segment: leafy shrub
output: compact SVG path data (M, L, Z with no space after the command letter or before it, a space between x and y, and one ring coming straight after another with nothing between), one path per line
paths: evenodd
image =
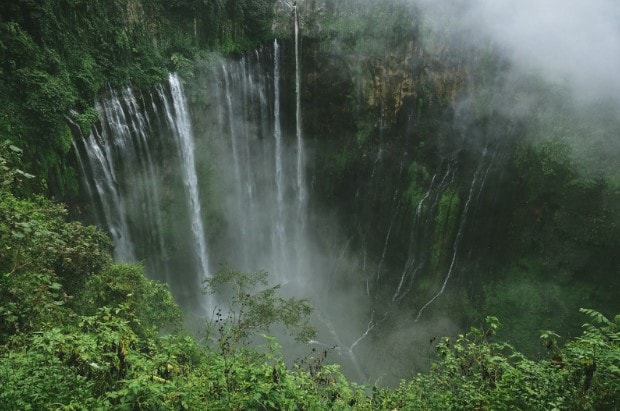
M53 355L34 349L26 349L18 351L13 351L0 356L0 379L2 383L2 390L0 390L0 402L3 408L9 410L16 410L51 409L58 408L62 405L71 405L72 403L83 404L91 397L91 385L86 378L75 373L73 369L65 367L60 359Z
M620 400L618 385L620 378L620 341L618 333L619 316L613 322L594 310L582 310L596 321L596 325L586 324L583 336L569 342L562 348L557 347L554 333L544 332L541 340L550 351L550 358L539 361L529 360L510 345L502 342L493 342L492 338L499 326L499 321L494 317L487 317L487 328L480 330L473 327L468 333L460 335L453 341L447 338L441 341L436 347L439 358L428 374L416 376L409 381L403 381L397 390L376 390L373 400L377 407L383 409L401 408L415 410L437 409L524 410L564 410L613 409Z
M72 303L72 307L78 312L92 315L98 307L125 307L119 315L130 321L135 332L141 336L149 335L164 327L178 324L181 318L181 311L174 301L167 286L157 281L147 279L144 275L143 267L139 265L121 264L111 264L101 272L89 278L82 290Z
M78 223L66 223L65 218L66 212L63 207L43 198L21 199L10 191L18 188L20 179L32 177L15 166L20 149L3 143L0 147L0 229L0 311L2 318L0 325L0 343L5 341L14 333L36 330L51 323L63 322L62 318L66 316L64 305L72 292L78 290L88 276L110 262L109 247L110 241L103 233L93 227L86 227Z
M223 307L216 312L208 331L219 333L219 346L228 350L247 340L247 338L260 332L268 332L270 327L281 325L299 342L306 342L313 338L316 332L309 322L309 316L313 309L306 299L290 298L286 299L276 294L280 286L268 286L268 272L260 272L249 274L238 272L227 266L213 277L206 280L205 284L208 292L222 296L228 296L230 303L228 307Z

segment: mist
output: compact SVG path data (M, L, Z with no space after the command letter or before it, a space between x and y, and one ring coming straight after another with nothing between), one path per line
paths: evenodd
M569 87L576 99L591 102L600 99L612 99L619 102L620 88L620 4L613 0L572 1L550 0L545 1L529 0L518 1L498 0L476 0L467 2L446 0L442 1L416 0L416 4L428 15L431 25L442 24L449 20L452 29L479 46L490 45L499 50L510 60L515 67L525 72L540 75L550 83Z

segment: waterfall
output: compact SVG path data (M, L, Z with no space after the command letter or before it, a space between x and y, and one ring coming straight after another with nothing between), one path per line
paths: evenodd
M410 230L407 258L395 293L392 298L392 302L400 302L413 288L414 282L416 275L426 267L431 239L433 223L439 204L440 198L448 186L453 183L454 178L452 161L445 161L445 173L438 184L434 183L437 179L438 173L434 174L424 195L416 206ZM402 288L406 285L406 289Z
M148 217L150 226L154 227L152 238L154 241L162 258L166 258L167 250L164 242L163 229L163 222L161 212L159 205L160 201L160 195L159 188L155 181L155 166L153 162L148 140L148 133L151 129L151 125L148 117L143 115L143 111L139 106L136 98L130 88L123 90L123 98L129 110L128 120L136 131L139 150L136 154L142 161L142 167L149 178L145 179L144 184L145 201L143 203L143 210Z
M382 268L384 263L389 243L390 238L394 224L398 215L400 207L399 191L400 190L396 189L392 202L395 206L394 207L394 211L390 221L385 240L382 253L377 272L376 279L377 284L380 281Z
M463 232L473 194L481 170L480 168L474 172L467 199L462 211L460 218L460 221L457 233L453 243L453 249L451 261L447 272L441 287L439 291L427 302L421 307L414 321L418 322L425 309L429 306L439 297L443 294L454 269Z
M149 276L168 282L178 298L191 308L196 304L208 310L206 299L200 294L201 282L210 276L210 269L225 262L242 271L266 270L280 283L304 283L310 274L307 256L312 248L306 232L307 202L304 143L302 129L299 18L295 9L295 126L283 129L282 104L281 48L278 41L236 60L221 61L201 80L204 86L185 90L177 74L170 74L167 83L157 86L152 94L138 94L130 87L118 92L110 89L95 104L102 120L88 137L75 139L74 147L82 169L86 191L91 193L95 221L109 232L115 245L115 257L121 261L142 261ZM190 112L188 98L209 102L198 112ZM209 215L215 215L214 244L207 238Z
M274 39L274 111L274 129L275 151L275 173L276 195L276 215L274 227L275 249L280 259L284 256L284 228L283 211L284 207L282 155L282 136L280 114L280 55L278 42Z
M298 211L302 232L306 223L306 209L307 195L305 183L305 160L304 145L302 133L301 98L300 48L299 19L296 3L293 8L294 10L294 26L295 48L295 79L296 113L295 117L296 121L297 158L297 191Z
M238 79L233 73L229 73L227 65L223 63L222 68L224 87L224 92L226 103L230 142L231 146L232 162L234 166L234 174L235 178L233 186L237 196L236 204L238 216L240 223L240 239L248 238L248 232L247 223L248 215L244 209L245 200L243 190L244 181L242 179L242 163L240 155L239 140L238 131L235 122L237 115L233 107L233 92L230 83ZM249 264L246 247L246 242L240 241L239 245L244 261L244 265L246 268ZM239 97L237 96L237 103Z
M217 210L225 225L221 241L235 246L222 247L214 264L225 263L243 271L267 270L275 281L282 283L304 281L306 267L301 257L308 248L307 238L301 228L307 214L305 206L300 211L299 192L307 193L305 178L299 178L299 146L303 150L302 135L295 130L282 129L282 106L281 45L276 39L270 48L262 48L237 60L222 61L214 74L220 81L207 81L202 97L207 101L214 96L219 96L213 110L200 113L199 121L208 119L201 128L210 150L203 154L214 167L220 189Z
M179 147L181 154L183 175L188 193L191 218L191 226L192 232L195 242L196 252L200 265L200 269L201 279L205 279L210 277L207 249L201 212L201 207L198 189L198 180L195 163L193 134L191 124L187 110L187 105L181 83L176 74L170 74L169 79L176 116L176 122L177 136L179 140Z
M290 295L312 298L322 342L337 344L350 369L364 380L370 376L361 359L368 355L374 343L408 306L422 306L412 317L417 321L444 292L456 269L462 242L488 179L492 164L482 165L462 187L456 153L427 167L433 171L417 177L416 204L407 203L406 171L412 158L405 153L394 160L394 148L384 142L380 123L379 145L369 150L359 186L351 191L351 226L341 230L337 214L321 217L309 208L304 137L302 129L299 17L295 8L294 60L281 57L288 48L278 41L236 59L210 61L208 70L196 74L193 87L184 87L176 74L169 75L168 81L143 94L131 89L109 90L95 102L101 120L88 136L76 137L73 143L84 182L84 192L92 200L93 220L111 234L117 260L143 263L149 277L166 281L184 310L201 315L210 315L214 301L201 295L201 283L222 263L242 272L264 270ZM460 209L455 209L454 225L442 244L442 271L430 270L435 232L443 195L461 192ZM376 204L380 205L385 216L377 216ZM435 284L431 291L417 284ZM394 182L386 188L387 177Z
M167 281L185 306L193 310L207 308L206 300L200 292L202 279L209 276L209 261L198 186L194 141L187 105L181 83L176 75L170 75L166 91L163 86L158 86L156 95L138 96L131 87L118 91L109 89L104 97L94 102L101 120L87 137L77 135L73 145L82 174L85 189L92 201L93 220L109 233L114 245L115 259L125 262L143 261L148 276Z
M93 129L88 138L79 140L82 146L82 150L75 144L76 153L85 172L84 177L90 179L91 183L88 189L92 196L98 199L99 210L96 219L107 228L114 243L114 253L117 260L127 262L136 261L136 257L128 220L129 213L128 208L133 207L135 197L129 198L120 195L123 182L117 175L139 156L136 149L141 131L142 122L135 123L126 115L126 111L131 114L135 114L134 107L130 104L134 94L129 90L125 90L120 96L110 89L111 98L107 101L97 101L96 107L101 117L101 127ZM121 159L117 153L124 153L128 157L128 161Z
M414 270L414 267L417 256L414 250L416 243L416 234L418 230L424 228L419 225L424 203L430 195L433 189L437 174L434 174L429 185L428 189L418 204L417 204L410 235L408 257L403 270L401 276L397 289L392 298L393 303L394 302L401 298L401 291L407 277L411 272L411 277L409 281L413 282L416 273L423 265L419 263Z

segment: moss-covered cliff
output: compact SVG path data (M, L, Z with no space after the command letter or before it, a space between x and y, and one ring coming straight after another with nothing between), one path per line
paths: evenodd
M274 9L274 0L239 1L192 1L124 0L114 1L46 0L38 2L3 2L0 8L0 137L23 148L25 165L40 178L28 190L51 192L60 198L71 199L77 194L78 185L70 154L72 137L68 124L76 121L86 134L97 117L93 104L96 95L105 92L106 85L117 87L130 84L139 88L152 86L162 81L169 70L188 70L194 57L207 50L217 50L228 53L249 49L270 36Z
M568 313L583 305L600 303L610 313L618 309L614 292L602 283L618 288L618 259L613 252L619 241L618 214L612 205L617 197L617 170L609 167L618 144L603 144L617 134L617 120L608 114L615 102L600 102L594 105L577 103L567 90L546 82L537 74L521 72L494 46L472 42L450 27L439 26L407 2L375 2L362 4L302 1L302 45L304 133L313 143L312 172L314 206L338 215L347 231L345 238L370 262L358 274L361 278L381 280L371 293L387 309L408 309L414 317L430 306L468 323L481 312L499 312L515 331L509 336L518 342L533 341L534 335L526 329L534 322L543 327L576 331Z

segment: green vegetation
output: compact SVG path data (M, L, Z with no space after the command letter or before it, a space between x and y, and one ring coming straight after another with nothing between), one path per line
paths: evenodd
M280 298L277 287L267 285L265 272L249 275L226 268L207 283L208 290L229 297L232 305L221 309L205 327L205 344L177 329L182 316L165 285L146 279L141 266L112 263L109 239L97 229L67 220L65 207L33 193L53 193L57 198L73 199L79 190L71 156L72 135L68 123L76 122L84 132L98 121L92 102L108 85L147 88L161 81L170 69L190 75L196 58L212 52L237 53L271 37L273 0L93 0L4 1L0 6L0 382L0 407L11 409L537 409L581 410L617 408L620 401L620 316L612 319L592 310L581 310L590 318L579 337L573 330L575 309L597 302L606 315L617 310L620 183L616 145L606 144L618 129L617 113L604 104L582 111L564 105L569 98L556 90L544 91L537 110L523 121L501 119L491 103L495 90L486 88L502 65L485 55L472 110L479 134L505 133L510 122L509 138L520 138L505 170L502 211L497 217L494 208L478 210L504 231L488 240L491 268L466 279L478 285L461 292L479 305L469 311L496 313L507 327L490 317L488 326L439 342L430 372L413 376L395 389L361 387L347 381L335 365L325 364L325 352L311 352L299 365L287 366L274 339L258 334L284 330L303 343L314 335L307 318L312 309L306 300ZM410 8L396 2L373 2L371 7L344 1L328 3L329 12L309 40L306 54L324 59L303 83L327 94L305 108L306 126L322 145L317 176L326 197L357 190L356 181L366 181L377 203L390 209L394 190L403 194L411 212L428 189L430 176L452 131L443 119L461 77L451 68L462 61L438 62L442 44L419 44ZM434 273L445 273L462 205L457 182L441 194L432 223L429 266ZM534 323L577 336L560 345L554 332L544 331L540 343ZM411 157L402 156L405 172L395 171L395 154L415 150ZM405 110L414 121L414 132L401 132ZM404 58L415 53L431 56L423 64ZM431 288L432 279L421 279L421 288ZM349 207L352 196L341 195Z
M425 196L426 191L431 182L430 174L424 165L419 164L414 160L409 167L409 185L404 196L410 209L415 213Z
M532 329L532 319L536 317L538 327L543 329L568 330L575 334L579 331L574 329L573 314L579 307L584 296L592 292L587 284L571 284L567 278L561 278L557 275L546 279L544 266L532 260L525 259L504 270L509 272L500 272L495 281L490 281L484 288L485 301L483 311L492 312L503 319L503 327L498 333L499 337L507 340L528 354L538 356L542 354L542 346L536 342L538 329ZM579 289L575 293L574 288Z
M277 295L277 291L281 286L268 286L268 273L263 271L252 274L240 273L226 266L211 278L205 280L207 292L229 301L230 305L223 310L219 307L207 332L213 334L219 333L219 344L225 352L235 346L246 341L250 336L263 332L269 332L270 327L281 325L299 342L306 342L315 337L316 332L309 322L309 316L312 311L312 307L306 300L293 298L285 299Z
M425 410L432 409L479 410L592 410L614 409L620 400L620 333L620 315L613 322L593 310L581 310L590 317L594 325L585 323L583 335L569 342L561 348L557 345L557 335L551 332L542 332L541 341L550 354L548 359L537 361L530 360L506 343L493 341L493 336L499 327L499 321L494 317L487 317L487 326L482 329L472 328L468 333L459 335L454 341L447 338L438 343L436 348L439 359L428 374L415 376L411 381L404 381L396 391L382 390L373 400L379 409L400 409Z
M437 272L446 268L446 264L449 264L449 257L453 252L452 247L458 226L458 219L460 208L460 199L457 192L452 189L447 189L442 194L440 198L437 211L432 239L431 260L431 268L433 272Z
M26 199L17 194L24 179L33 178L17 167L22 150L10 144L2 144L0 152L0 315L0 377L3 383L0 402L5 409L263 409L278 410L313 409L420 409L550 409L567 410L612 409L620 402L620 315L612 321L594 310L581 310L591 318L582 335L561 346L555 333L546 330L541 337L549 358L533 362L506 343L493 341L500 322L489 317L487 328L458 336L455 340L444 339L436 345L436 357L430 373L416 375L395 389L375 387L371 392L347 381L336 366L324 364L326 353L314 352L292 367L286 366L275 340L264 335L264 343L253 347L246 343L258 333L280 323L304 342L314 334L306 319L312 309L305 300L279 298L276 287L267 286L265 273L245 274L226 268L208 282L209 290L231 296L231 306L218 313L207 327L207 340L203 345L175 327L181 315L165 285L146 279L140 266L114 264L108 254L109 242L97 229L65 221L63 207L39 197Z
M324 38L336 41L344 53L354 53L369 59L382 57L389 53L395 54L401 48L406 47L412 33L415 17L409 6L405 2L380 0L376 1L362 1L353 2L337 2L321 19L319 27L314 28L311 20L307 25L311 36L316 34ZM330 47L330 43L325 43L324 47ZM380 21L384 24L375 24Z

